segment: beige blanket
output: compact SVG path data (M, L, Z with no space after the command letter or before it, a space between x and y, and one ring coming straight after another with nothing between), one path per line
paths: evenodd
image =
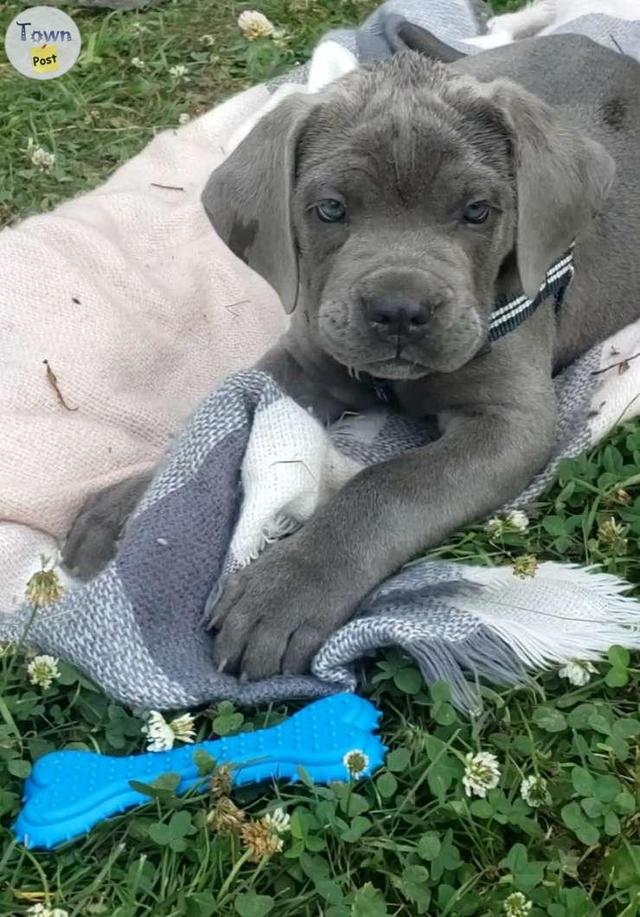
M187 126L159 134L139 155L121 167L104 185L47 213L0 232L0 609L6 610L22 599L27 578L38 567L40 553L53 558L79 506L91 492L152 466L198 402L230 372L250 365L274 342L285 327L285 316L272 289L234 257L214 233L198 200L207 177L237 140L236 129L246 131L260 113L275 101L262 86L235 97ZM62 402L46 369L45 359L56 378ZM281 87L278 97L296 87Z

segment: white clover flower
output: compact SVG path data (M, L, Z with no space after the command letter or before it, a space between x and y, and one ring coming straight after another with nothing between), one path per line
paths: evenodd
M168 72L171 77L176 80L180 80L186 76L188 69L185 65L179 64L171 67Z
M512 563L512 568L514 576L523 579L535 577L539 564L535 555L529 554L525 554L515 559Z
M136 33L141 34L149 31L145 25L139 21L134 21L132 24L132 28Z
M479 752L474 755L470 753L466 755L466 762L465 771L462 780L467 796L475 795L484 798L488 790L493 789L497 786L500 778L500 768L496 756L488 752Z
M585 661L573 660L558 670L559 677L566 679L571 684L575 686L585 686L590 680L592 675L598 673L596 668L590 661Z
M171 749L174 745L176 736L170 726L159 712L151 710L146 725L142 726L142 732L147 735L147 749L151 752L159 752Z
M137 69L142 70L146 68L146 64L143 60L136 56L131 59L131 65Z
M200 42L207 47L212 47L215 43L215 38L210 34L205 34L200 37Z
M55 164L55 155L49 152L40 146L36 146L30 137L28 144L27 152L30 156L31 163L42 172L50 172Z
M544 778L534 775L523 778L520 789L521 798L532 808L537 808L543 805L549 805L551 802L551 797L547 787L547 782Z
M526 917L532 909L532 902L528 899L520 892L514 892L505 899L503 906L503 910L507 917Z
M142 728L142 732L147 735L147 750L153 752L160 752L173 748L176 740L189 744L193 742L195 733L193 717L188 713L176 718L169 723L164 718L161 713L151 710L146 724Z
M348 772L350 777L357 780L364 775L369 765L369 758L362 750L354 749L345 754L343 758L343 762Z
M527 515L523 511L517 510L512 510L504 517L493 517L486 522L484 529L490 537L500 537L508 533L523 533L529 528L529 520Z
M172 720L169 725L176 738L181 742L189 744L193 743L195 735L194 717L190 713L186 713Z
M274 810L266 814L263 818L263 822L277 835L281 835L287 833L290 829L290 815L284 812L282 808L279 807Z
M491 537L500 537L506 532L506 525L505 520L498 517L493 517L485 523L484 530Z
M615 554L622 554L626 552L628 544L627 536L630 527L617 521L613 516L599 524L598 531L598 541L601 546L611 549Z
M52 682L60 677L60 672L58 668L58 659L46 654L34 656L27 667L28 676L31 683L40 687L45 690L51 686Z
M251 10L246 10L238 17L238 26L243 35L249 40L254 40L258 38L272 36L275 30L273 25L267 17L259 11Z
M50 560L42 555L40 568L31 576L26 585L25 594L27 601L37 608L45 607L57 601L64 595L65 589L54 566L48 569Z
M257 820L244 824L240 830L241 841L252 861L257 862L267 859L283 850L284 844L280 833L274 830L267 820L267 815Z
M26 917L69 917L68 913L66 910L59 908L50 908L40 903L38 903L30 907L26 912Z
M191 118L191 116L187 113L182 113L179 115L178 122L181 125L185 125L190 122Z
M525 532L529 526L529 519L525 512L519 510L515 510L508 513L506 517L506 522L511 529L512 530L521 533Z

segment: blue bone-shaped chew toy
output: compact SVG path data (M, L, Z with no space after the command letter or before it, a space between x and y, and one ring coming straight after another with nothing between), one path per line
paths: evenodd
M25 784L23 806L14 826L17 839L30 848L50 848L85 833L97 823L132 806L149 802L149 797L131 788L129 780L150 783L166 772L179 774L181 779L176 792L183 793L203 780L194 761L194 752L200 749L211 755L217 764L233 763L232 780L237 785L279 778L299 780L298 768L302 766L317 783L346 780L350 776L343 757L356 748L369 759L364 773L370 774L382 764L386 748L374 732L381 715L371 703L355 695L342 693L312 703L275 727L182 747L168 751L121 757L110 757L90 752L70 750L49 753L38 760Z

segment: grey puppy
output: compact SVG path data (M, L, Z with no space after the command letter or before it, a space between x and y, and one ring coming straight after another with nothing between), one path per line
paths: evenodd
M325 638L353 615L366 593L415 554L440 542L462 525L483 517L517 494L548 459L556 422L552 375L585 349L640 316L640 65L583 38L563 35L524 42L445 65L410 52L346 76L317 96L293 95L262 120L209 181L202 199L214 226L230 247L273 285L292 317L290 331L262 363L293 396L326 420L376 404L376 386L383 379L403 412L437 417L441 436L434 443L359 473L295 535L274 545L230 582L214 610L216 664L251 678L304 670ZM513 332L488 346L488 323L496 296L522 291L535 295L550 266L575 240L576 275L558 315L549 300ZM66 553L69 565L95 569L109 553L129 507L122 494L107 492L82 513L70 535ZM132 483L128 503L136 500L144 482ZM91 542L86 536L97 522L103 533Z

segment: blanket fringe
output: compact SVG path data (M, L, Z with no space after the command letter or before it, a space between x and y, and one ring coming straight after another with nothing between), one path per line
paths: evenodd
M479 569L467 577L483 588L474 595L460 595L452 604L475 615L512 647L527 668L543 668L576 660L598 660L613 645L619 644L631 649L640 647L640 604L633 598L625 594L631 588L630 584L610 574L575 565L548 562L540 565L535 577L527 580L516 580L510 568Z
M450 643L438 638L414 641L402 648L414 659L426 683L444 682L448 685L452 704L472 716L480 715L483 707L479 683L480 679L486 679L496 684L516 686L526 683L528 679L526 669L520 658L498 635L485 628L481 628L471 636L457 643Z
M301 522L291 517L281 514L276 514L260 532L253 546L247 554L238 560L238 566L241 568L245 567L262 553L268 545L278 541L285 537L295 533L301 526Z
M472 614L481 622L481 629L461 642L451 643L438 639L418 640L403 647L416 661L426 681L444 680L451 686L453 703L473 713L480 709L477 681L481 677L502 684L524 684L527 679L526 670L542 670L580 660L599 661L612 645L621 645L629 649L640 648L640 604L627 594L630 584L612 575L575 565L549 563L541 564L535 577L526 581L515 579L511 568L479 568L470 575L468 567L464 577L482 587L478 590L465 590L448 601L457 609ZM465 671L473 674L476 684L465 679Z
M431 571L426 564L421 577L414 566L411 584L373 600L369 612L349 623L322 649L314 661L313 670L316 676L351 687L354 675L347 664L382 646L397 646L415 661L427 683L442 681L449 685L453 705L476 716L482 708L479 680L506 685L523 685L529 680L528 672L557 667L573 661L598 661L613 644L631 649L640 648L640 603L625 594L632 586L619 578L590 568L550 562L541 564L534 578L524 580L516 578L511 567L489 568L460 566L460 580L443 584L430 581Z

